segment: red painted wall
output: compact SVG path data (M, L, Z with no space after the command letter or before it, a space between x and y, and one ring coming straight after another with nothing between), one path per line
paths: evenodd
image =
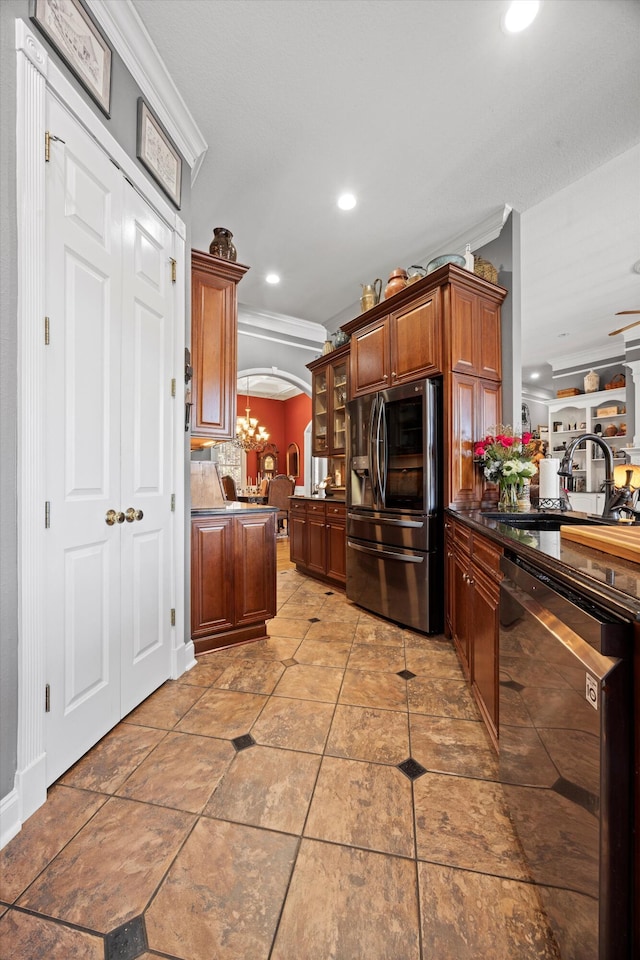
M304 474L304 431L311 418L311 398L303 394L285 401L274 400L249 396L250 415L257 418L269 433L269 443L274 443L278 450L278 473L286 473L286 452L288 444L295 441L300 450L298 484L302 485ZM259 471L258 453L247 452L247 476L255 480ZM247 401L246 394L239 394L237 400L237 412L239 416L245 416Z

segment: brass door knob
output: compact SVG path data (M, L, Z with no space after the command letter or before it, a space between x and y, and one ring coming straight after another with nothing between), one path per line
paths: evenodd
M105 521L107 525L111 526L116 523L124 523L125 516L123 512L111 509L107 511L105 517Z
M125 512L124 516L127 522L132 522L135 520L141 520L144 515L142 510L137 510L130 506Z

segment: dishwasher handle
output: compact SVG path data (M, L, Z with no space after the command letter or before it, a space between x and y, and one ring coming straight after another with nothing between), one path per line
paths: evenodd
M508 631L512 624L522 619L520 610L530 616L568 650L581 661L584 667L601 679L618 663L618 659L602 655L585 639L580 636L550 610L527 593L507 577L502 580L500 587L500 629Z

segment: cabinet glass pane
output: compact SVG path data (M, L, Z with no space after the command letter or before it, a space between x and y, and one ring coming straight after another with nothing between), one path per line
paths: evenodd
M314 375L313 400L314 408L313 413L314 417L313 424L313 429L315 441L315 450L320 451L327 449L328 407L327 374L326 370Z
M346 362L334 365L333 372L332 403L333 407L333 442L332 447L333 451L345 450L346 444L346 411L347 389L347 369Z

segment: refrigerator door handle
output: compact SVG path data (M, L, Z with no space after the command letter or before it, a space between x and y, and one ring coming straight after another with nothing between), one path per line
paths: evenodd
M387 427L385 402L381 398L380 407L378 437L379 448L381 452L381 466L379 479L381 491L381 497L382 505L386 506L387 465Z
M424 528L424 521L420 520L397 519L393 518L367 515L349 512L348 519L360 522L373 523L379 523L384 526L391 525L408 528L416 528L420 529Z
M371 481L374 504L375 508L380 508L381 504L380 472L379 459L379 414L380 398L376 395L373 400L371 408L370 430L369 439L371 462Z
M385 557L408 563L424 563L424 556L414 555L399 554L395 552L387 550L378 550L367 547L348 540L347 544L351 549L379 558Z

